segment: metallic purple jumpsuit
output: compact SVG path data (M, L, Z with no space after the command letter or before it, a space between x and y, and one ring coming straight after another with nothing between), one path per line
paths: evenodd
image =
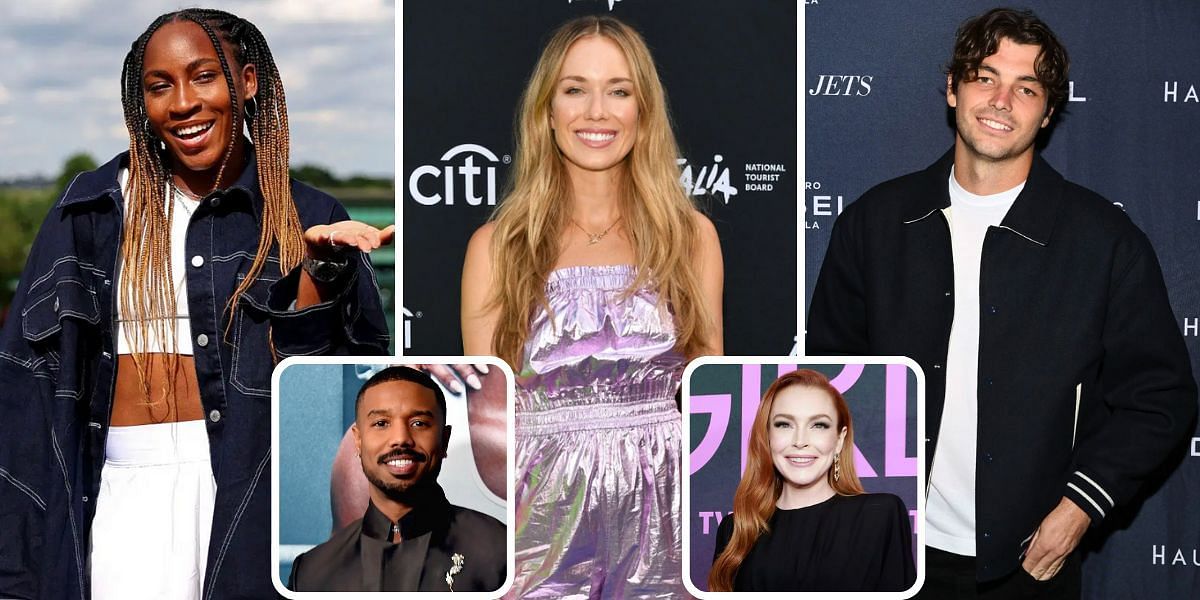
M685 595L681 580L680 457L681 449L680 416L675 402L685 358L674 350L676 339L672 317L653 290L643 289L623 297L636 272L632 265L568 267L551 272L546 289L553 317L542 311L532 320L523 367L517 378L516 425L516 576L511 598L671 598Z

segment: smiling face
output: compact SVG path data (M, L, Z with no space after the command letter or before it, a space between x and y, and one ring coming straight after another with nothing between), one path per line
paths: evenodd
M568 172L590 171L595 172L622 168L636 138L638 121L638 101L629 65L620 47L613 41L605 37L592 35L580 39L570 46L565 56L551 101L550 122L556 143L566 161Z
M445 455L450 432L433 391L415 382L399 380L380 383L364 391L359 401L352 431L365 475L372 485L371 498L378 504L386 498L407 504L405 495L415 488L435 482Z
M788 486L810 490L833 490L828 477L835 455L842 450L847 428L837 426L835 405L832 397L824 390L802 385L792 385L781 390L776 394L768 423L770 451L775 468Z
M242 101L230 98L229 89L215 47L204 29L194 22L183 20L163 24L146 43L143 65L143 93L147 116L153 131L166 145L173 171L186 179L215 178L229 144L234 126L234 116L242 110ZM255 67L251 65L236 65L231 48L225 46L224 53L231 71L236 75L234 84L239 98L253 97L257 91ZM234 149L241 151L239 142Z
M999 162L1015 159L1031 160L1034 141L1039 130L1049 124L1049 115L1045 91L1036 78L1035 66L1040 46L1017 44L1006 38L1000 41L996 53L983 59L974 80L962 80L955 91L948 77L947 100L949 106L956 109L957 153L971 160Z

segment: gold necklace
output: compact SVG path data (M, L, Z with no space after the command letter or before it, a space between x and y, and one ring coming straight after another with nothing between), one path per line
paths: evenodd
M590 246L598 243L611 231L616 224L620 222L623 217L619 216L616 220L600 233L596 234L590 233L579 224L575 219L571 218L571 222L584 233L588 238L588 245Z

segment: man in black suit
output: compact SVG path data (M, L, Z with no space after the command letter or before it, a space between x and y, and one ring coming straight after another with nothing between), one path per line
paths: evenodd
M370 502L363 518L339 530L327 541L294 559L288 588L299 591L496 591L506 579L506 527L491 516L449 504L437 480L450 436L444 395L428 374L406 367L391 367L376 374L361 388L356 400L356 418L352 431L364 473L370 484Z

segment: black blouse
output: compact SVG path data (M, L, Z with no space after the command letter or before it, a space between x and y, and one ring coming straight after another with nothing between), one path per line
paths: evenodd
M903 591L912 586L916 578L911 530L907 508L901 499L891 494L864 494L856 496L836 496L812 506L787 510L777 509L769 521L769 531L759 537L737 571L733 591ZM714 561L729 543L733 529L733 515L728 515L718 528Z

